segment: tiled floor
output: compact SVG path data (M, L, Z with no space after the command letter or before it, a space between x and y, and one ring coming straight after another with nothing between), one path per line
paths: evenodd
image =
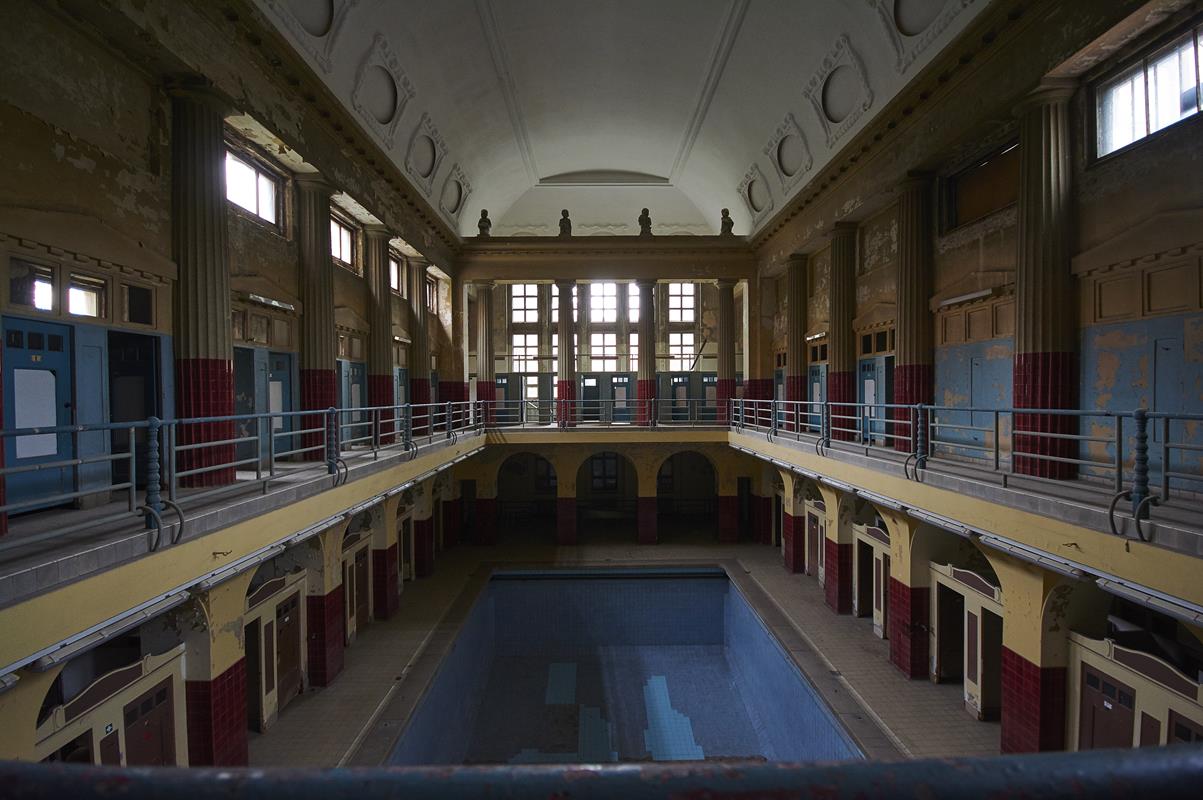
M308 692L294 700L265 735L251 735L250 756L252 766L335 766L347 757L404 674L428 635L482 561L520 561L570 565L581 562L614 563L737 558L809 641L886 728L900 749L916 757L997 754L999 750L999 724L978 722L963 710L961 687L908 680L888 662L888 643L873 636L868 620L836 615L825 605L823 592L814 579L785 572L776 549L761 545L723 545L591 543L571 547L508 544L487 548L462 547L438 555L435 576L404 585L399 614L391 620L369 624L347 652L344 672L327 688Z

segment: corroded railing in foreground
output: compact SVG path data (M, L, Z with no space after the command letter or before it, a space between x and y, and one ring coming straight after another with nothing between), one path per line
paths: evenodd
M195 800L363 800L449 798L547 798L649 800L661 798L770 798L777 800L877 798L939 800L1023 798L1029 800L1095 800L1145 797L1160 800L1195 800L1203 783L1203 746L1179 745L1171 747L959 759L805 765L749 762L722 763L688 762L659 765L453 766L370 769L150 769L0 762L0 781L7 797L22 800L148 800L167 796Z

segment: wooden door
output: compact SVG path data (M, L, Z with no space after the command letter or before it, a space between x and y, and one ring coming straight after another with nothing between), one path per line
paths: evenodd
M168 766L175 765L174 717L172 679L168 678L126 705L123 712L126 747L126 762L128 766Z
M99 746L100 765L120 766L122 762L118 731L114 730L101 738Z
M1167 739L1167 744L1192 743L1203 743L1203 725L1188 718L1171 709L1169 713Z
M263 732L263 716L262 711L264 662L261 651L261 634L260 621L256 619L244 627L244 643L246 660L247 704L247 725L250 730Z
M890 556L887 554L883 554L881 560L882 569L880 579L881 604L882 638L889 639L889 614L890 592Z
M370 617L369 598L369 572L368 549L363 549L355 557L354 569L355 573L356 609L355 613L357 630L367 625Z
M1083 664L1079 728L1079 750L1110 748L1129 748L1133 746L1135 693L1133 689L1117 681L1099 670Z
M297 592L276 606L277 676L278 691L277 707L281 712L291 698L299 694L301 686L301 641L300 596Z

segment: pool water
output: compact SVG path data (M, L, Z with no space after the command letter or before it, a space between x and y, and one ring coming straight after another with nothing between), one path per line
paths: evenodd
M861 758L861 753L723 570L595 571L573 572L496 572L475 604L390 756L390 764L488 764L587 763L753 759L771 761L825 761Z

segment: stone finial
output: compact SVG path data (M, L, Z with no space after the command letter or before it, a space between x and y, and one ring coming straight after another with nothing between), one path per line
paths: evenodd
M569 216L569 212L567 209L563 209L560 221L559 222L559 235L562 237L570 237L572 234L572 224Z
M733 227L734 223L727 208L723 208L721 211L720 228L720 236L733 236Z
M490 235L492 223L488 216L488 210L482 208L480 218L478 222L478 236L481 238L488 238Z
M638 220L640 230L639 235L642 237L648 237L652 236L651 225L652 223L648 208L643 208L639 217Z

